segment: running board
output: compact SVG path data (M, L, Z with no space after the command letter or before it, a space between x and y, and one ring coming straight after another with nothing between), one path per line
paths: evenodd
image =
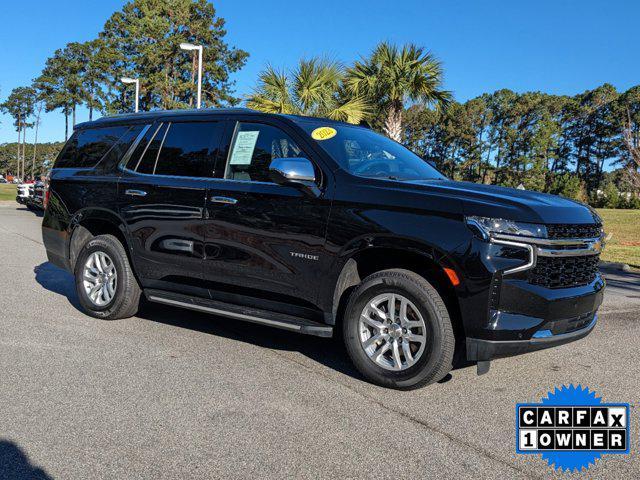
M245 307L228 303L153 289L144 289L145 297L150 301L236 319L315 336L324 337L331 337L333 333L333 327L306 319L272 311Z

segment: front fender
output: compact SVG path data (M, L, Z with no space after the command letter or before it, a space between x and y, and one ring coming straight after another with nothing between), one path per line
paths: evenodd
M327 288L324 292L325 297L320 298L320 304L324 311L331 311L333 323L337 319L342 295L346 290L359 284L362 280L360 272L366 272L372 269L366 262L372 262L377 269L398 268L404 268L419 272L430 269L441 271L445 268L452 268L461 277L459 268L448 254L437 247L414 239L385 236L368 236L344 251L342 255L335 260L334 270L337 274L335 280L331 277L331 281L327 282Z

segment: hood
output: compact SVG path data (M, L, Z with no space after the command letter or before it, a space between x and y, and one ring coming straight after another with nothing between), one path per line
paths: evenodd
M435 194L439 194L462 201L464 214L497 218L503 218L518 221L534 223L553 224L567 223L572 224L601 222L590 208L582 203L554 195L530 191L497 186L447 180L418 180L414 181L400 182L408 188L415 188Z

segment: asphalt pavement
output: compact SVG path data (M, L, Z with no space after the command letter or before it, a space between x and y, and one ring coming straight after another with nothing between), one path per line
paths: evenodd
M137 318L115 321L96 320L79 312L72 276L47 262L40 234L41 217L10 201L0 206L0 479L52 478L69 479L304 478L564 478L537 455L515 454L515 403L537 402L554 387L572 383L591 387L607 402L631 402L631 455L606 455L587 471L570 478L615 479L640 478L639 430L640 370L637 365L640 341L640 275L607 271L608 287L597 327L589 337L569 345L493 362L490 373L477 377L474 367L455 370L441 383L410 392L388 390L368 384L357 374L337 341L315 338L164 306L146 306Z

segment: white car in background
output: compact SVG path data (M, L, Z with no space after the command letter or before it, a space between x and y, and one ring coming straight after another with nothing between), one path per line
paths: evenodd
M33 195L34 189L33 190L34 185L27 183L21 183L23 184L18 184L17 188L17 192L16 201L21 204L25 205L29 203L30 199Z

